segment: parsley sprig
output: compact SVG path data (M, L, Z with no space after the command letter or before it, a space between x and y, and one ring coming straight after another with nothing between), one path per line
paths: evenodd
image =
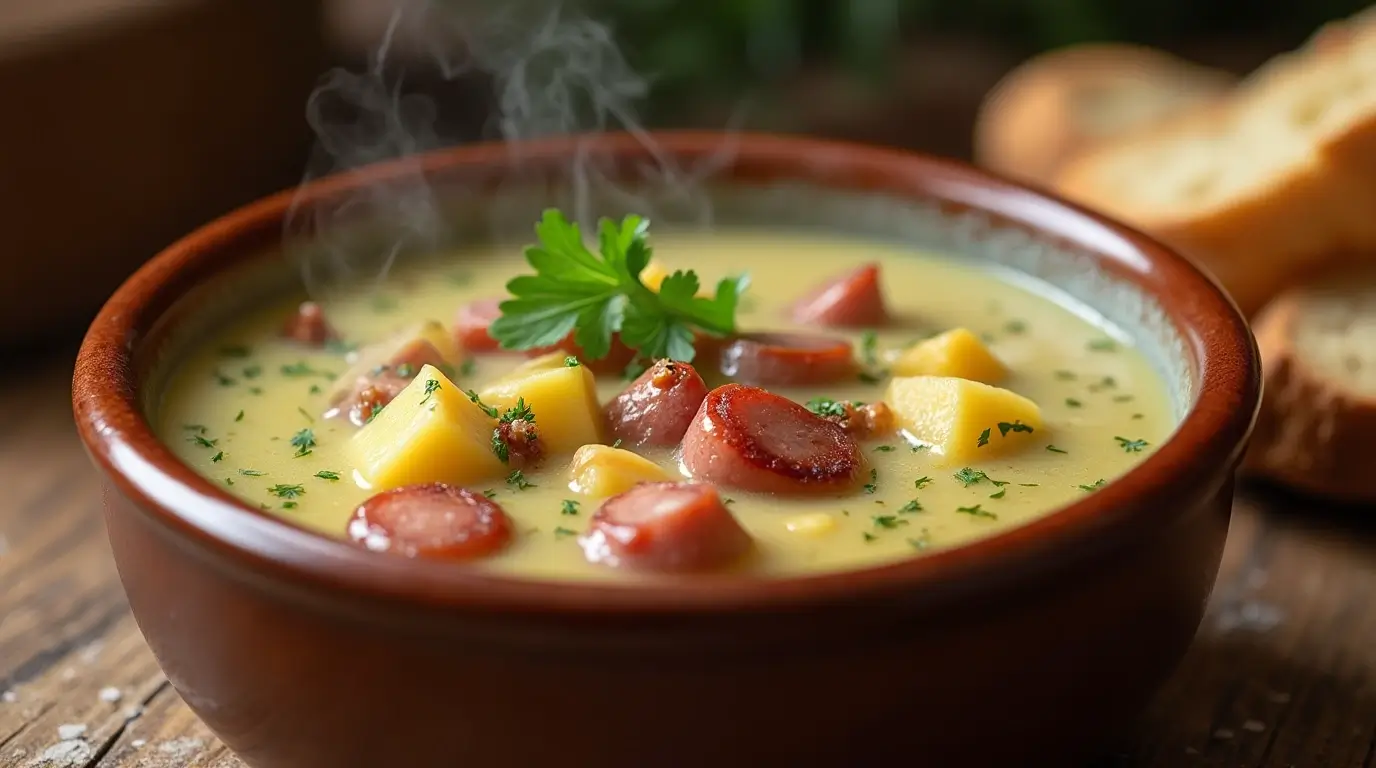
M569 222L559 210L549 208L535 228L539 243L524 252L536 274L519 276L506 283L512 297L499 305L502 315L491 324L490 333L505 349L525 350L557 344L572 332L584 359L597 360L608 355L614 333L643 359L694 360L694 329L717 335L734 334L737 303L750 282L745 275L720 281L712 298L698 297L699 277L692 271L677 271L663 280L657 292L646 287L638 278L650 259L651 249L646 238L648 221L630 214L619 223L603 218L598 225L599 254L586 248L578 224Z

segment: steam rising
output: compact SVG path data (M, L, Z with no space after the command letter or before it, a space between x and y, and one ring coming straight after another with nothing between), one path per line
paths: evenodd
M379 161L397 161L396 172L343 199L327 203L308 201L299 190L286 224L288 243L310 243L299 253L305 286L314 295L338 283L382 282L404 253L435 248L464 234L453 230L424 174L418 154L450 144L436 131L437 108L428 98L402 94L405 66L396 60L395 51L403 39L411 50L424 51L447 84L472 76L486 77L493 89L494 113L484 135L508 142L508 159L513 179L522 176L522 141L555 135L623 131L635 137L648 159L628 175L624 165L616 176L585 139L556 183L564 187L567 214L591 233L596 216L633 212L682 225L710 226L713 211L700 183L727 163L735 151L730 140L697 167L685 168L659 149L640 123L634 106L649 93L650 81L630 68L608 26L580 13L540 3L505 2L478 17L445 0L398 0L385 33L363 73L337 69L327 73L307 103L306 117L318 140L303 183ZM520 232L527 236L542 207L556 201L528 199L515 211L493 211L490 223L495 230L523 221ZM359 236L358 223L367 222L367 236Z

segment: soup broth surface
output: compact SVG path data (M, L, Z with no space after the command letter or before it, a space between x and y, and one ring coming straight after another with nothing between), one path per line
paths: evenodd
M862 441L869 481L844 494L780 497L721 487L731 513L755 541L752 553L732 567L767 576L853 568L910 558L976 540L1026 523L1093 492L1148 456L1175 428L1172 404L1162 378L1123 332L1078 314L1025 279L1016 280L989 268L882 243L777 232L723 231L707 234L651 234L655 262L673 269L694 269L706 285L746 270L752 279L736 318L739 331L798 331L846 337L852 341L863 373L842 382L806 387L767 387L802 404L817 397L873 403L885 397L890 363L907 348L940 332L963 327L977 335L1010 372L997 385L1036 402L1045 425L1019 450L982 461L957 462L900 434ZM329 536L342 537L356 508L379 489L365 487L345 445L360 430L346 419L326 419L327 393L347 367L348 348L369 344L425 319L451 325L460 306L478 299L505 296L507 280L530 272L519 247L495 246L398 266L385 283L316 298L344 343L315 349L281 337L281 327L304 297L297 294L252 310L202 342L179 363L153 416L156 428L181 459L247 503ZM569 454L557 454L524 471L517 482L498 474L468 488L487 492L514 521L514 537L500 553L475 561L473 566L528 577L635 580L648 574L588 562L578 539L603 500L570 490ZM878 262L892 323L877 329L802 328L790 320L789 307L808 291L863 262ZM470 354L452 372L457 387L478 389L529 359L524 353ZM628 385L623 376L605 375L597 378L598 399L604 404ZM672 449L639 450L682 480L682 465ZM708 361L695 363L711 388L726 381Z

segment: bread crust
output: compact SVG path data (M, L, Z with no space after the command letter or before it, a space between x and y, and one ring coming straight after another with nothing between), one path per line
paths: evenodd
M998 173L1030 183L1048 184L1067 160L1130 127L1211 100L1223 94L1234 81L1233 75L1189 62L1159 50L1131 44L1105 43L1069 46L1034 57L1008 73L990 90L980 107L974 131L975 162ZM1081 105L1100 92L1130 97L1122 101L1139 105L1151 91L1166 101L1120 120L1113 126L1092 125L1083 118Z
M1305 288L1297 288L1283 293L1258 316L1253 326L1263 361L1264 395L1252 442L1241 469L1245 475L1263 478L1312 496L1343 502L1364 503L1376 502L1376 449L1371 436L1376 433L1376 400L1350 390L1344 381L1325 376L1306 363L1296 344L1296 327L1302 317Z

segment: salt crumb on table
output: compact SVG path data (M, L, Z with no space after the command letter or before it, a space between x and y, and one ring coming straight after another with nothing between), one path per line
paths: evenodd
M59 738L65 741L79 738L84 735L88 727L84 724L64 724L59 726L57 730Z

